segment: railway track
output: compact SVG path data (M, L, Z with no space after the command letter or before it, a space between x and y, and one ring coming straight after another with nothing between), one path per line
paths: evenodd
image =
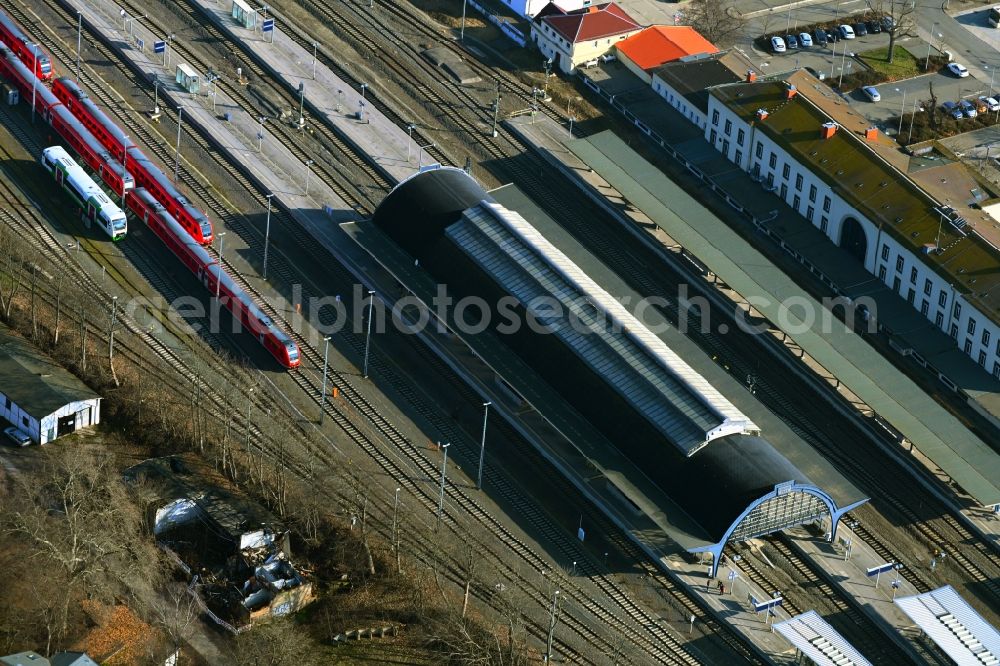
M582 595L575 600L580 606L597 615L602 621L615 622L614 616L595 602ZM693 659L688 656L679 660L668 652L660 649L654 644L648 644L645 649L651 654L656 655L658 659L668 663L693 663ZM485 514L481 507L477 507L473 501L466 497L459 497L466 504L465 509L474 515L481 514L485 520ZM360 430L353 426L349 426L346 422L342 422L342 426L354 439L358 439ZM356 405L362 411L367 411L367 415L370 416L378 413L369 405ZM622 625L626 634L631 633L634 638L641 640L642 636L633 630L629 630L626 625ZM657 627L652 633L659 636L659 640L664 640L667 635L663 630ZM635 617L638 608L633 602L631 607L627 607L629 612ZM315 387L303 385L303 389L307 391L312 395L316 394ZM616 591L618 600L627 600L628 596ZM345 387L345 394L354 398L357 394ZM301 383L305 383L303 377L299 376L297 380ZM424 472L433 471L433 468L425 467ZM192 189L204 192L205 190L192 186ZM385 460L381 460L384 467L388 464ZM675 650L678 643L674 640L673 645ZM536 561L544 561L536 555ZM567 645L565 652L571 652ZM113 105L109 107L113 109L118 105ZM306 346L314 355L316 353ZM425 459L424 464L429 465ZM165 157L161 154L161 160ZM312 361L318 361L314 357ZM498 524L493 526L495 530ZM425 497L425 502L429 500Z

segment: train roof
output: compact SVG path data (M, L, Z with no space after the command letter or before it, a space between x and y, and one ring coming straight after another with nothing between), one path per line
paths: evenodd
M60 77L56 80L64 87L87 109L91 116L107 130L112 135L115 140L124 145L128 143L126 134L89 96L75 81L66 77Z
M37 78L32 72L17 56L8 46L6 43L0 42L0 52L2 55L21 78L26 85L31 84L33 79ZM46 86L39 83L35 86L36 96L40 96L45 107L51 107L55 104L60 104L59 100L55 96Z
M123 166L94 136L68 109L56 100L57 105L52 111L54 115L58 115L64 124L70 127L87 144L91 151L100 156L103 161L116 173L120 174L124 172L126 181L134 183L134 179Z
M134 151L130 148L128 151L129 161L141 164L151 179L155 180L158 184L170 197L174 199L181 205L189 203L189 200L179 192L173 183L152 160L147 157L138 150Z
M188 250L195 255L198 261L209 270L215 261L205 248L192 239L190 235L183 227L153 196L146 188L137 188L133 193L150 206L163 222L169 232L182 243L188 246Z
M227 272L216 263L214 267L216 272L221 273L220 279L222 286L238 300L245 305L249 313L277 339L283 343L292 341L290 337L279 327L274 323L273 319L269 316L257 305L256 301L239 286Z
M0 12L0 23L10 32L15 36L25 41L28 40L27 36L16 22L4 12Z

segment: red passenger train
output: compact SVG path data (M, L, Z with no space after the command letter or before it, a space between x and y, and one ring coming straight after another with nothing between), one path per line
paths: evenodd
M33 69L36 76L42 81L47 81L52 78L53 72L50 59L38 45L31 42L16 23L5 13L0 12L0 39L29 69Z
M138 188L129 195L129 206L136 216L148 226L192 273L205 285L212 294L219 294L220 300L248 333L252 335L285 367L292 368L300 365L299 351L295 342L266 315L260 309L250 296L243 291L209 254L205 248L195 242L165 208L145 188Z
M29 99L34 88L36 110L103 180L119 197L125 189L127 207L155 233L178 259L214 294L218 291L221 301L238 321L286 368L300 366L300 354L296 343L263 312L248 294L243 291L200 244L211 240L211 224L189 201L177 192L158 168L135 146L115 154L114 147L93 135L79 113L74 113L41 82L6 43L0 43L0 76L14 84L25 99ZM122 141L125 135L105 117L105 136ZM129 173L134 163L137 175L135 181ZM125 155L127 171L118 159ZM11 21L1 10L0 19ZM176 220L174 211L187 222ZM154 192L169 200L161 202Z
M94 136L84 128L80 122L69 113L48 88L35 81L29 68L4 44L0 44L0 74L17 86L23 98L29 99L34 84L36 110L73 149L93 172L98 174L107 186L120 197L123 191L134 189L135 183L133 177L112 154L108 152Z
M212 226L206 215L191 203L162 172L159 167L145 156L140 149L130 144L124 133L89 97L73 80L61 76L54 81L52 89L54 94L90 132L94 134L105 148L120 160L125 159L126 165L134 176L138 187L146 188L184 228L197 242L207 245L213 241Z

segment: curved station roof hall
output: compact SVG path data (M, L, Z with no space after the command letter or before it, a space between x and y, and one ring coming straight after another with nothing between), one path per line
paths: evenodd
M511 390L517 401L526 403L608 478L606 482L660 526L678 550L713 553L713 570L726 543L744 540L794 526L826 519L832 535L842 514L868 500L773 417L702 352L669 326L657 309L648 306L579 245L553 231L554 223L511 185L487 194L464 170L439 168L419 173L399 184L378 207L372 220L344 227L386 270L473 351ZM783 451L777 448L747 409L752 409L782 433ZM479 306L442 309L436 299L444 288L451 303L476 301ZM728 396L718 388L723 375Z

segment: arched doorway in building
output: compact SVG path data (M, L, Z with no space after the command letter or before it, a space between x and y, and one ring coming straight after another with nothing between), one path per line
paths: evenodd
M839 246L864 265L866 258L868 241L864 230L860 222L854 216L848 216L841 225L841 230Z

